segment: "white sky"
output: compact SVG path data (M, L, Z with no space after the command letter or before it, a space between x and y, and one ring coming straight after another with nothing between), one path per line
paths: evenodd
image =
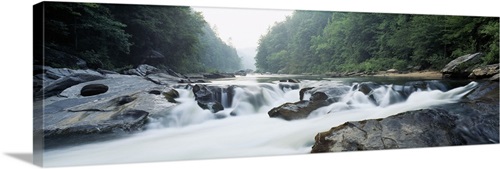
M258 41L261 35L267 33L268 27L272 26L275 22L284 21L286 17L291 15L293 11L289 10L279 10L257 9L230 8L198 7L193 7L194 10L202 13L205 19L212 27L216 25L218 36L227 43L229 38L231 38L231 43L236 49L251 48L256 48L258 45Z

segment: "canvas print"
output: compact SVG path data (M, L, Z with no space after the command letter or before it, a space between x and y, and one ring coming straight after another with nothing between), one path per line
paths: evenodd
M499 17L398 14L322 11L212 8L181 6L51 2L43 2L33 6L33 106L34 163L48 167L244 157L303 154L488 144L499 144Z

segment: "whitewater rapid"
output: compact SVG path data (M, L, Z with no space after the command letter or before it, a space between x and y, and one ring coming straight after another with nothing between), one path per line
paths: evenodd
M404 98L400 98L391 85L386 85L371 91L377 101L376 105L360 92L351 89L337 102L313 111L307 119L288 121L277 118L270 118L267 113L271 109L287 102L299 102L299 92L300 88L312 86L343 85L339 82L325 81L302 81L298 89L280 88L277 83L261 83L241 84L235 90L232 104L224 104L225 109L217 114L222 114L225 118L220 119L208 110L203 110L197 105L192 92L188 89L178 89L180 97L177 101L182 102L170 111L164 118L155 120L147 125L147 130L126 138L100 142L66 148L55 149L44 152L44 166L58 166L121 163L182 160L221 158L299 154L309 153L314 142L314 137L317 133L325 131L349 121L358 121L368 119L382 118L408 111L421 109L443 104L456 102L465 95L476 87L477 83L472 82L465 86L446 91L436 90L419 90ZM231 116L235 111L238 116Z

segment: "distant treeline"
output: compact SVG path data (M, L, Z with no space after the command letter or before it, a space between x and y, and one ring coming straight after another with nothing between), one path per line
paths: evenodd
M288 17L285 21L277 23L270 29L266 35L260 38L256 61L256 65L259 71L278 73L316 73L354 71L374 71L385 70L393 68L403 70L440 69L451 60L462 55L478 52L484 53L483 64L498 63L499 53L499 17L477 17L399 14L326 12L312 11L295 11L292 16Z
M44 47L46 52L44 61L40 56L35 56L35 65L44 63L49 66L58 67L76 67L75 58L85 61L88 68L99 68L115 70L132 67L142 64L148 64L162 68L170 68L182 73L193 72L218 71L234 71L240 69L241 62L234 48L224 43L209 26L199 12L195 12L189 7L131 5L111 4L79 3L44 2L44 18L45 36Z

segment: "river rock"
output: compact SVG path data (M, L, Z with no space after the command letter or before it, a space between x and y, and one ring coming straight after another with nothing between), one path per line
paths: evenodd
M109 74L119 74L119 73L114 71L102 69L100 68L99 67L96 71L104 75Z
M68 75L53 81L45 86L39 91L35 93L35 97L38 98L45 98L57 95L64 90L72 86L85 82L93 81L98 80L106 78L105 77L99 74L74 73L76 74L74 74Z
M321 107L329 105L328 104L328 102L324 101L298 101L300 102L290 103L286 103L278 107L276 107L272 109L268 112L268 115L272 118L281 118L289 121L292 120L303 119L308 117L312 111L313 111Z
M295 90L300 88L300 85L297 83L285 82L281 82L283 83L279 83L278 86L281 90L285 91L286 90Z
M107 92L108 88L108 86L101 84L90 84L83 87L80 92L80 95L85 96L90 96L100 94Z
M398 73L400 72L396 69L390 69L385 72L387 73Z
M173 103L177 103L177 100L176 102L175 98L179 98L180 94L179 96L178 90L177 92L175 89L170 89L168 92L164 92L163 94L166 99L170 102ZM151 91L150 92L151 94Z
M471 74L473 69L477 67L477 66L481 61L481 57L484 55L481 53L476 53L474 54L470 54L459 57L453 60L446 65L441 71L442 75L443 73L443 78L462 78L467 77Z
M311 152L315 153L322 152L354 151L363 150L373 150L403 148L429 147L440 146L465 145L499 143L499 112L498 83L486 82L481 82L479 87L462 100L462 102L443 105L432 108L405 112L382 119L376 119L353 122L346 122L345 124L331 128L329 131L319 133L315 138L315 143Z
M222 110L224 110L224 109L223 105L219 102L218 101L208 102L199 101L196 103L200 106L199 107L205 110L209 110L213 113L216 113Z
M302 88L299 92L299 97L300 101L304 100L304 97L306 93L310 94L310 90L314 88L315 87L309 87L305 88Z
M219 111L224 109L224 105L228 105L225 107L228 107L232 105L233 97L235 93L235 86L209 86L201 84L197 84L192 87L192 90L195 96L195 100L197 101L199 106L204 109L208 109L215 113ZM223 97L226 97L226 100L223 100Z
M322 87L318 87L314 88L311 90L310 91L312 94L310 100L312 100L310 101L319 99L321 100L325 98L324 96L320 96L324 94L327 96L326 101L330 103L334 103L340 101L344 95L348 93L350 88L349 86L334 86L332 87L328 86L324 86Z
M471 78L478 79L489 78L497 74L499 74L499 64L493 64L491 65L481 66L474 69L472 71L468 77Z
M498 83L500 75L498 74L495 75L489 78L490 81L497 81Z
M129 75L146 76L150 74L157 73L161 72L160 71L159 69L150 65L144 64L142 64L138 66L134 69L131 69L124 71L124 74Z
M118 131L122 131L141 130L143 127L148 117L157 118L167 116L168 110L175 106L175 103L171 103L162 95L158 95L151 91L157 90L163 93L172 90L171 88L159 85L140 77L124 75L119 75L112 78L103 79L79 84L68 88L60 93L59 96L54 96L43 100L43 106L38 106L34 110L34 114L42 114L43 120L43 131L47 137L63 137L68 135L81 134L95 134ZM108 90L103 93L94 95L82 96L81 92L84 87L94 84L101 84L107 86Z
M79 69L73 70L75 69L61 68L54 68L46 66L43 67L45 75L50 78L56 80L60 78L76 74L86 74L98 76L102 76L102 74L96 71L88 69L84 70Z
M438 81L431 80L429 81L415 81L407 82L404 84L400 86L401 85L395 85L394 84L393 89L407 97L413 93L413 92L420 91L435 90L446 91L447 89L447 87Z
M163 85L167 85L180 82L186 80L186 79L181 78L173 76L168 74L162 73L152 73L154 74L149 74L145 76L145 78L157 84Z
M79 118L84 118L88 120L82 121L75 121L75 119L66 119L69 121L64 121L64 123L69 123L73 125L60 126L58 127L46 126L44 130L44 134L46 138L57 137L65 137L77 135L82 134L86 135L90 134L103 133L108 133L116 131L133 131L140 130L146 122L149 113L141 110L124 110L126 111L119 112L104 120L102 120L94 114L80 113L76 116ZM92 118L92 120L88 119Z

